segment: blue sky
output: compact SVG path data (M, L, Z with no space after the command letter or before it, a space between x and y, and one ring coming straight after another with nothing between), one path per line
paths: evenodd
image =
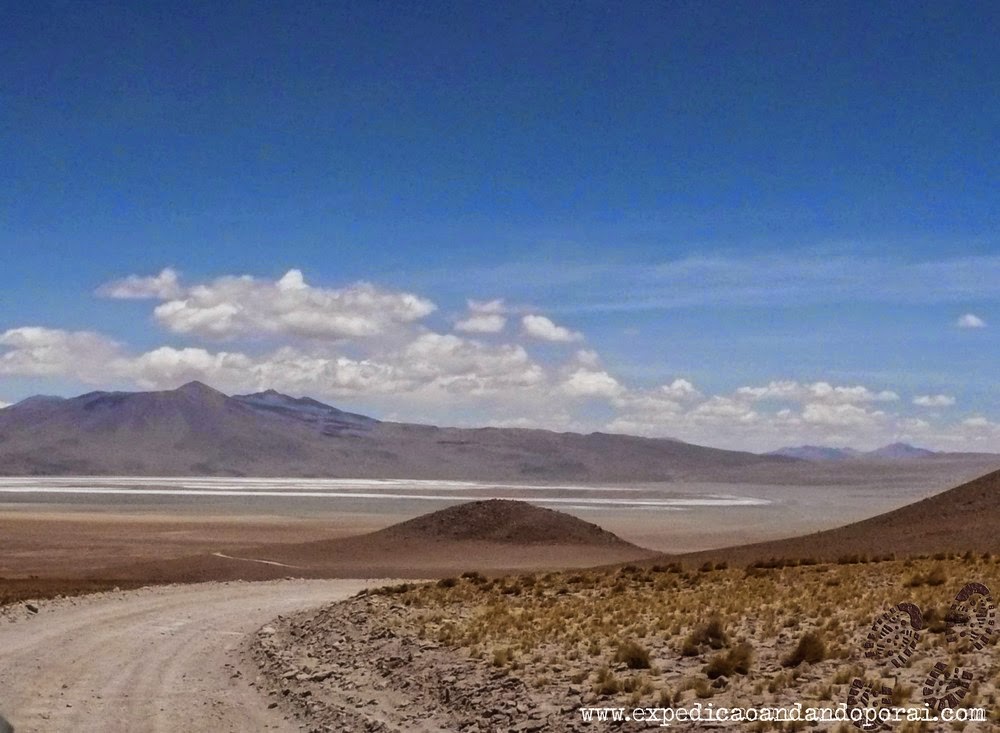
M158 388L195 376L234 392L272 385L397 419L621 430L757 449L804 441L870 445L898 438L941 447L1000 450L1000 397L996 385L1000 284L1000 12L993 3L336 3L246 3L231 6L176 3L34 3L11 7L0 40L0 257L0 401L12 402L36 391L70 393L95 387Z

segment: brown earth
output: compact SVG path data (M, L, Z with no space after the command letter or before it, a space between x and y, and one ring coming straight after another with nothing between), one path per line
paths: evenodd
M489 500L451 507L365 535L290 544L274 544L245 548L238 556L216 552L175 559L104 568L96 572L103 576L164 582L193 582L209 580L259 580L285 577L368 578L386 577L415 578L445 577L471 571L499 574L522 571L582 567L642 559L655 554L575 517L519 501Z
M15 578L92 577L97 569L129 562L150 562L219 551L240 556L248 549L267 544L287 544L365 534L385 526L385 516L355 515L337 522L286 517L172 514L132 514L108 508L103 511L0 511L0 577Z
M110 514L99 512L37 512L10 511L0 513L0 606L32 600L97 593L114 589L129 589L161 582L155 577L144 577L139 573L104 573L99 569L124 564L158 563L198 553L218 551L238 555L263 543L291 543L304 538L315 539L369 532L379 525L368 517L358 516L347 526L331 527L329 523L285 518L254 518L223 516L185 516Z
M294 577L380 577L427 578L446 577L473 570L489 574L608 565L633 561L656 562L682 560L693 566L724 561L740 566L774 559L830 561L970 551L1000 553L1000 472L994 472L948 491L876 517L835 529L793 538L668 557L639 548L588 522L521 502L486 501L457 506L381 529L386 517L366 516L335 528L318 520L275 518L117 516L111 519L95 514L0 513L0 579L0 595L8 600L86 591L93 588L154 583Z
M296 681L327 683L323 690L301 689L285 679L288 696L329 704L333 716L386 692L382 678L407 682L413 713L474 718L491 729L558 730L556 719L570 726L578 704L633 702L602 696L610 678L618 695L630 685L656 705L717 695L722 701L758 699L757 687L784 680L775 693L783 702L807 694L839 700L858 663L855 630L862 636L874 613L896 598L917 594L921 609L945 605L953 586L974 578L995 581L995 560L989 556L886 562L861 566L801 565L755 573L732 564L774 557L830 559L846 556L998 551L1000 471L907 507L834 530L785 541L764 543L715 552L730 565L691 573L652 563L664 560L582 521L520 503L476 502L364 535L312 541L242 544L197 555L81 571L73 581L81 590L96 589L113 577L121 584L239 578L310 577L445 577L476 569L492 575L645 560L648 570L625 567L609 572L556 573L486 581L475 576L430 586L405 587L377 601L385 619L396 614L407 624L406 637L380 636L386 643L375 658L367 641L347 638L334 624L289 658L290 633L278 622L276 645L262 661L276 696L286 697L281 681L292 669ZM235 619L256 608L262 612L239 628L240 635L266 619L256 588L249 589L242 605L232 605L230 588L214 591L210 610L199 585L175 592L194 596L176 601L166 595L152 616L137 618L145 632L142 649L113 651L107 658L141 666L128 699L164 701L147 691L176 689L180 680L156 675L182 642L187 677L196 666L207 634L226 640ZM755 672L717 685L701 678L714 650L676 664L678 648L707 609L719 609L736 638L753 640ZM107 680L94 678L93 654L95 633L132 638L106 619L104 606L98 602L64 633L84 640L71 659L82 681L67 715L108 715ZM830 655L800 679L784 670L783 660L808 629L827 633ZM9 637L22 647L24 664L40 670L38 678L57 679L67 663L64 647L41 658L42 636L27 649L25 635L17 628ZM638 637L660 661L648 673L614 661L619 642ZM67 691L52 688L43 708L33 702L35 682L19 687L21 715L50 715ZM218 686L219 672L236 663L228 645L215 656L213 677L203 679L198 694L207 699ZM344 679L356 686L345 694L323 664L338 658L357 660ZM569 649L537 647L542 634L575 634ZM278 590L270 601L272 614L293 611L298 604ZM455 656L456 642L477 647L476 671L470 672L469 657ZM122 711L122 731L139 716L157 714L130 709ZM246 709L250 697L232 690L232 712ZM575 696L539 694L556 682ZM456 517L480 529L479 535L455 528ZM603 635L596 653L592 651L595 627ZM21 617L41 621L46 607ZM704 564L708 552L682 558ZM467 618L452 603L465 598ZM512 682L500 667L520 670ZM836 624L830 625L830 609L841 609ZM350 611L355 606L334 606L328 612ZM131 601L118 611L135 615ZM524 628L525 619L534 619L534 631ZM374 717L372 731L387 721ZM922 663L934 661L930 646ZM778 590L789 596L775 605ZM411 669L413 660L428 662Z
M425 578L446 577L473 570L493 574L599 565L643 559L655 553L627 542L593 524L559 512L516 501L491 500L452 507L373 532L370 526L342 527L338 537L320 522L236 521L216 517L173 519L158 517L135 517L130 521L101 522L99 516L64 515L55 524L45 515L0 519L0 576L19 580L0 580L0 596L15 600L108 587L221 580L264 580L288 577L317 578Z
M1000 553L1000 471L995 471L949 490L893 511L839 528L789 539L738 546L683 555L661 556L673 560L688 560L696 563L726 561L731 563L746 564L774 559L814 559L820 561L854 560L891 555L901 557L945 553Z
M387 528L377 533L381 537L395 541L406 540L455 541L480 541L519 544L557 544L618 547L634 550L635 546L598 526L565 513L519 501L490 499L461 504L414 518Z

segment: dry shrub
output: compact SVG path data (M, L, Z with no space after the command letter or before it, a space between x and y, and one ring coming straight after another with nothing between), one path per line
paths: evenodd
M796 667L804 662L814 664L823 661L826 657L826 645L821 636L815 632L808 632L800 638L799 642L795 650L782 661L782 664L787 667Z
M683 656L695 656L701 653L705 647L717 650L728 646L729 640L721 619L717 617L713 617L707 622L695 628L684 641L681 652Z
M713 657L703 671L709 679L715 679L721 676L729 677L738 674L744 675L748 674L753 658L753 650L750 644L742 643L726 652Z
M623 663L630 669L650 669L650 654L648 650L635 641L628 641L619 645L614 658L616 662Z

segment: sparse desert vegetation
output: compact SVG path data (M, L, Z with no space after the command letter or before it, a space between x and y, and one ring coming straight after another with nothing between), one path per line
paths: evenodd
M1000 667L995 635L983 651L975 651L966 641L948 642L945 620L955 593L972 580L1000 589L1000 564L990 556L968 554L892 560L833 563L785 562L766 567L712 569L682 568L678 564L490 578L472 574L446 582L388 587L370 592L353 602L394 609L385 616L385 633L412 638L435 649L448 651L472 669L482 665L524 685L538 710L552 704L562 712L549 714L545 730L573 730L575 708L581 706L675 706L710 700L717 705L836 705L847 700L850 684L856 677L893 686L893 701L919 703L921 684L936 662L957 663L974 673L976 683L961 704L987 707L996 716ZM864 656L863 643L877 615L904 601L917 604L928 623L904 669L891 672ZM792 730L779 724L758 724L753 730ZM303 620L296 633L308 639L311 627Z

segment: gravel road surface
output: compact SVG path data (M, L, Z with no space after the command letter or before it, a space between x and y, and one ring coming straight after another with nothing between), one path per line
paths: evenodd
M23 611L12 621L0 619L0 711L13 723L17 733L189 731L211 733L300 730L295 723L267 705L272 701L252 685L256 672L239 660L243 638L277 616L343 599L374 583L360 580L285 580L255 583L211 583L153 588L37 603L38 612Z

